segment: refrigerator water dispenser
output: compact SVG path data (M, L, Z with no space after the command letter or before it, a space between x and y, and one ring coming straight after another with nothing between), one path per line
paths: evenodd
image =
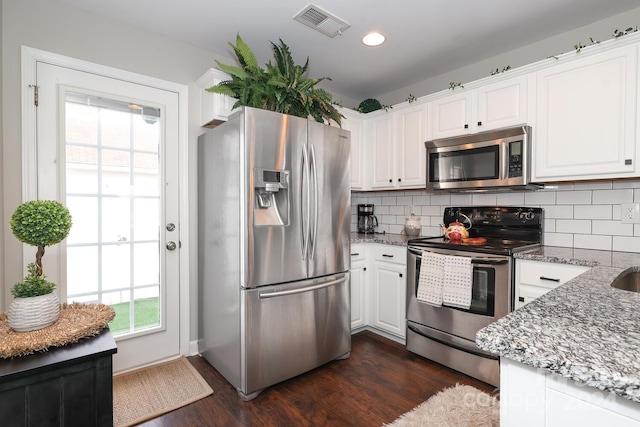
M255 201L253 210L254 216L254 225L259 226L284 226L289 225L289 209L290 205L289 194L289 170L254 169L254 185Z

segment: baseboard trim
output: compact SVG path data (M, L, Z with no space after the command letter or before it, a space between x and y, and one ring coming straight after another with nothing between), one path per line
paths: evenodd
M199 351L198 340L191 340L189 344L189 354L190 356L199 355Z
M368 326L359 327L352 330L351 333L352 335L366 330L396 342L406 346L406 338L400 337L396 335L374 327L367 325Z

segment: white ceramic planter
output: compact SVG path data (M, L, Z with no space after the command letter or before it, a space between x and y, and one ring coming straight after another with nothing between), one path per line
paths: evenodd
M60 305L56 294L53 292L48 294L35 297L23 298L15 298L11 304L8 311L8 325L17 332L26 332L41 329L50 326L59 318L60 312Z

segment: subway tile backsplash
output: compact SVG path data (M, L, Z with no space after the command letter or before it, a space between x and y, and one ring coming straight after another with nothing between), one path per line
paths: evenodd
M621 203L640 203L640 180L623 180L595 182L573 183L550 186L542 190L527 192L465 194L435 194L420 190L402 191L352 192L352 210L351 227L352 231L357 231L357 205L363 203L372 203L379 222L378 231L397 234L402 232L405 221L405 217L413 213L421 218L422 228L421 236L432 236L442 234L439 225L442 221L443 209L448 206L492 206L496 205L540 207L544 209L544 244L554 246L634 252L640 252L640 224L621 224Z

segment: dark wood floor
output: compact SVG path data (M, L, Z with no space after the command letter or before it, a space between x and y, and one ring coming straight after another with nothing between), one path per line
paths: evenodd
M143 424L146 427L168 426L172 427L195 426L378 426L390 422L443 389L459 383L471 385L492 394L494 387L437 364L407 351L404 346L366 331L352 336L352 350L350 359L333 362L292 379L266 389L255 399L249 402L242 402L235 389L203 358L196 356L188 358L215 391L213 395Z

